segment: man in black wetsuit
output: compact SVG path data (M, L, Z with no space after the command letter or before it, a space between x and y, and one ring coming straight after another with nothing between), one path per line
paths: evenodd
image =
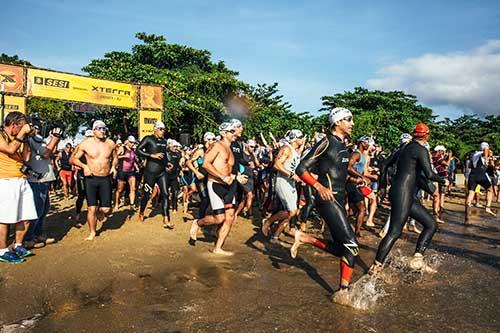
M173 166L169 163L167 153L167 142L164 136L165 126L162 121L157 121L154 130L154 134L144 137L137 147L137 154L146 159L146 164L144 170L144 178L143 193L140 205L139 216L139 221L144 222L144 211L154 188L155 184L159 185L163 219L163 227L172 229L174 225L169 222L168 187L168 175L167 171Z
M168 177L168 192L170 196L170 200L169 203L171 204L170 209L177 211L178 205L178 195L180 187L178 178L181 170L180 163L182 156L180 152L180 143L172 139L167 141L168 145L167 154L167 161L173 166L167 171Z
M341 278L339 292L346 292L350 282L353 270L359 251L354 232L346 213L345 206L345 187L348 176L347 169L350 156L344 141L351 135L354 124L351 111L345 108L337 107L330 112L329 118L331 129L327 134L325 138L318 142L302 160L296 170L296 174L306 183L313 187L318 193L315 204L317 211L328 225L334 242L319 239L300 231L295 232L295 241L290 251L293 258L296 256L298 247L303 243L308 243L341 258L340 265ZM310 172L316 174L318 178L313 177Z
M380 271L387 256L396 241L400 236L404 225L409 216L422 224L423 229L417 241L416 250L413 258L410 264L412 268L418 269L423 267L423 255L437 229L435 220L421 204L416 197L416 191L419 183L418 179L422 174L426 179L440 183L447 183L446 179L441 177L432 170L429 154L424 145L428 140L429 134L429 128L424 124L417 124L413 132L413 141L409 143L400 150L396 168L396 172L392 180L392 185L389 192L389 197L391 204L391 211L389 231L379 245L375 261L370 270L371 273L376 273Z

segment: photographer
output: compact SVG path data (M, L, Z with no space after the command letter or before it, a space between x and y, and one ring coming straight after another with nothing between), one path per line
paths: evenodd
M44 137L47 133L43 129L47 129L42 123L34 119L33 121L34 125L35 135L28 140L31 151L30 158L27 164L30 168L28 180L33 192L38 219L31 222L25 240L25 248L30 249L34 247L41 247L55 242L54 238L48 238L42 235L42 229L47 214L50 207L49 192L49 184L56 179L51 159L59 141L62 135L62 129L58 127L52 129L46 139L50 139L47 145L44 141Z
M0 131L0 193L3 208L0 212L0 261L12 263L24 262L24 258L32 253L21 245L29 225L29 220L33 220L37 218L36 210L34 202L33 193L26 179L26 176L21 171L24 167L24 162L29 160L30 154L29 144L27 144L27 140L28 136L33 134L31 127L28 123L25 114L18 112L10 112L5 119L4 127ZM15 225L15 242L11 252L7 247L8 231L9 225Z

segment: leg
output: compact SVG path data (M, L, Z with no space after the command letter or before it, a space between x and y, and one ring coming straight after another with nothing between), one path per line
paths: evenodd
M89 228L90 233L86 240L92 240L94 239L96 235L97 216L97 206L90 206L88 207L87 216L87 221Z
M136 180L135 176L130 176L132 177L129 177L128 181L130 192L129 197L130 203L130 207L135 210L135 206L136 188Z
M415 201L412 205L410 211L410 217L422 224L423 229L417 241L416 250L415 252L423 255L437 229L436 222L426 209L423 207L419 201Z
M169 205L168 194L169 182L168 175L165 173L159 177L156 183L158 184L160 192L160 197L162 209L163 221L163 226L167 228L173 229L174 228L173 224L169 224Z
M368 218L366 222L366 226L372 227L376 225L374 224L373 220L377 209L377 200L375 192L371 192L369 196L368 195L369 205L369 214Z
M119 208L119 206L120 196L123 191L125 186L125 182L121 180L118 180L117 187L115 194L115 201L114 210L118 210Z
M234 210L235 209L226 209L224 217L224 221L221 228L220 227L219 233L213 252L215 254L225 255L230 256L228 255L233 255L233 253L228 251L223 250L222 247L230 231L233 222L235 217Z
M138 221L143 222L144 220L144 212L149 200L151 195L153 191L156 180L156 175L146 172L144 174L144 178L143 191L141 200L140 205Z

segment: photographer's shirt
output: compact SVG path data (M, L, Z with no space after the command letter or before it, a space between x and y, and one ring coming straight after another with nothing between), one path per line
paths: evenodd
M27 164L32 168L32 170L40 174L41 178L39 179L32 176L28 177L29 182L34 182L41 183L50 182L56 180L56 178L50 158L48 159L40 156L47 151L46 143L42 141L38 141L33 138L29 138L29 143L31 148L31 152L30 159Z
M7 153L0 152L0 178L4 179L7 178L26 178L26 176L22 174L23 173L19 170L23 167L22 154L23 145L21 145L18 150L14 154L10 155L6 154ZM0 135L0 140L4 141L8 143L13 141L14 137L9 136L4 132L6 136L4 134Z

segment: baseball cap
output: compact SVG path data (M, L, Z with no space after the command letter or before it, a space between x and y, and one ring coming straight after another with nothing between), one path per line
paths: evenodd
M101 120L98 120L94 121L94 122L92 126L92 130L96 130L98 128L102 127L107 128L106 124L102 121Z

